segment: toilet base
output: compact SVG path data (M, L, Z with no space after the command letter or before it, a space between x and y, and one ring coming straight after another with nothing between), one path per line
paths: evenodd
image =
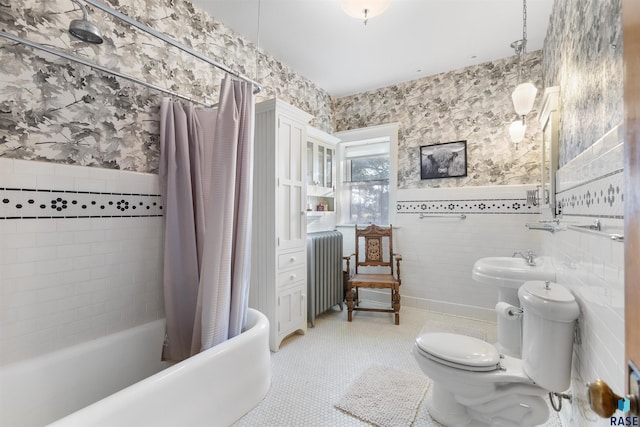
M431 417L436 421L446 427L532 427L546 422L549 416L548 409L544 400L539 396L528 394L527 386L517 386L512 389L513 393L497 393L501 396L485 399L476 397L470 398L460 395L456 395L435 381L432 385L431 393L426 402L426 407Z
M488 425L472 419L467 412L465 407L456 401L454 395L437 383L433 382L431 392L425 404L430 416L439 423L447 427L467 427L472 425L475 427L486 427Z

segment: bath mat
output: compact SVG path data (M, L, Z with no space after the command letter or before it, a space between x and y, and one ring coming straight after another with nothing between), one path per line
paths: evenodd
M415 420L418 409L425 396L430 385L430 380L422 374L412 374L395 369L382 366L373 366L366 369L349 387L335 407L363 421L382 427L394 427L411 426Z
M433 332L447 332L459 334L468 336L480 339L486 341L486 332L483 330L469 326L448 323L437 321L428 321L422 329L420 333Z

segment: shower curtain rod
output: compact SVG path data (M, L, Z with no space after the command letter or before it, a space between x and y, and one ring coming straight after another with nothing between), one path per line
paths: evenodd
M25 45L51 54L101 71L127 80L144 86L170 95L179 98L207 107L211 107L215 104L200 101L179 93L147 82L136 78L105 67L100 65L66 53L14 35L1 30L0 36Z
M218 68L235 77L251 84L254 86L254 95L262 90L262 86L255 81L229 68L223 64L217 62L207 57L185 45L180 43L164 34L159 32L108 6L96 0L82 0L85 2L121 20L126 22L147 33L193 56Z

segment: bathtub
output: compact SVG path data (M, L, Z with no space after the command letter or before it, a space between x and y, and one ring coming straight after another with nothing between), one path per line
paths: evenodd
M170 366L158 361L164 335L164 321L157 321L116 334L34 359L0 368L0 426L40 426L49 424L56 427L83 426L137 427L142 426L228 426L257 405L267 393L271 380L270 353L268 345L269 325L267 318L260 312L249 308L246 330L240 335L175 365Z

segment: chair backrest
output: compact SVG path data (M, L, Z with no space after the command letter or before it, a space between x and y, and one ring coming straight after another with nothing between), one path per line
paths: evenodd
M393 263L393 249L392 226L386 227L382 227L372 224L364 228L359 228L357 224L355 227L355 272L358 273L359 267L380 267L389 268L392 275L394 270Z

